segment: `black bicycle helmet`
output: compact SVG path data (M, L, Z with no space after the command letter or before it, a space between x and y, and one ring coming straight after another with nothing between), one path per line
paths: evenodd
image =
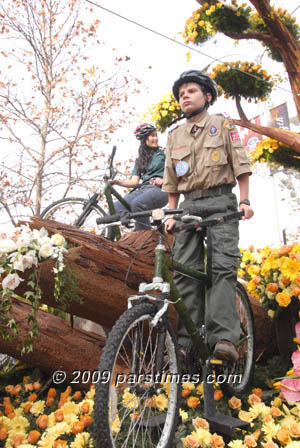
M179 100L179 90L180 86L186 83L190 82L194 82L200 85L203 90L203 93L208 93L208 92L212 95L212 99L208 105L212 105L215 101L218 95L218 90L216 82L210 77L206 74L200 71L196 70L190 70L182 73L178 79L175 82L173 86L173 94L177 101Z
M151 123L144 123L140 125L135 129L134 134L139 141L146 139L153 131L157 131L157 129L155 125Z

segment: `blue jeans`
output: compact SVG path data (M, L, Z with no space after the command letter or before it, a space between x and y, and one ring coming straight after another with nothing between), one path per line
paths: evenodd
M130 204L132 212L139 212L164 207L168 202L168 193L163 191L157 186L149 184L142 184L141 187L134 190L128 194L124 196L124 199ZM147 230L151 229L149 217L139 217L136 222L135 230ZM116 213L122 212L128 210L117 200L114 204Z

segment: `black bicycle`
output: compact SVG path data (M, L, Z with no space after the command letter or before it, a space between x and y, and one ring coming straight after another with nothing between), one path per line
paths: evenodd
M63 198L54 202L44 209L40 216L41 218L54 220L75 226L87 231L91 231L109 238L113 234L115 239L119 239L121 235L119 226L115 226L114 232L109 232L108 228L100 225L96 226L96 218L103 217L107 215L103 208L98 203L105 198L106 198L110 215L116 214L112 198L112 195L125 206L128 211L131 211L130 206L116 190L112 185L112 181L117 173L113 166L113 163L116 151L116 146L114 146L111 153L103 176L104 186L103 190L94 194L90 197L86 198L71 197Z
M213 391L213 382L207 379L222 376L220 386L226 395L239 395L248 389L252 381L254 362L254 329L252 309L246 292L243 286L237 282L236 291L236 304L240 321L240 336L237 346L239 354L239 361L234 366L213 358L206 342L206 327L197 328L177 290L172 279L171 271L178 271L194 279L205 280L206 287L210 284L209 271L209 253L206 257L206 272L200 272L176 262L166 254L166 240L162 224L166 214L177 214L184 223L178 230L190 228L202 231L227 220L240 218L242 214L237 212L220 216L224 209L214 207L208 208L194 207L190 211L180 209L151 211L118 215L97 219L102 223L128 222L141 215L152 216L152 225L157 229L157 242L153 278L152 283L141 283L138 294L128 297L128 309L118 320L109 334L99 364L102 380L96 384L94 415L97 447L114 448L128 447L165 448L171 447L177 425L180 400L180 389L183 379L178 345L170 314L170 308L174 308L184 324L191 339L186 361L187 381L198 383L203 381L204 391L204 417L209 421L211 430L231 435L234 427L247 428L248 423L226 415L216 413ZM217 217L207 218L216 213Z

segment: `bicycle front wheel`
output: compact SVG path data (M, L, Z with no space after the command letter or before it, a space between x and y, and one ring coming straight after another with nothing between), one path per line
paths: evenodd
M231 368L225 369L221 368L219 372L218 380L220 387L227 396L238 395L242 394L248 390L252 383L253 378L254 364L255 337L254 322L253 314L250 301L247 293L244 287L239 282L237 283L236 298L236 304L240 322L240 338L236 345L239 353L239 361Z
M61 199L51 204L41 213L40 217L44 219L49 219L64 223L70 225L75 225L76 222L81 215L83 211L86 201L85 199L81 198L70 197L70 198ZM102 226L98 226L96 223L96 218L106 216L106 214L102 208L97 205L93 205L90 212L80 227L83 230L91 232L102 235L106 237L108 231Z
M177 341L173 330L168 322L159 324L159 328L151 326L151 322L158 308L150 302L136 305L122 315L113 328L109 335L100 361L99 370L102 376L106 375L107 381L98 382L96 386L94 416L97 447L113 448L130 447L164 448L171 447L178 420L178 415L180 391L178 352ZM156 360L159 352L163 362L161 371L156 372ZM161 329L165 330L165 337L161 339Z

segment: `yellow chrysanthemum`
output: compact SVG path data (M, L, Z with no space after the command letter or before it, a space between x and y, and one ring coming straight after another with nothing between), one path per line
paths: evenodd
M90 434L87 432L83 432L76 435L75 439L70 445L71 448L83 448L87 447L88 442L90 437Z
M45 406L45 402L41 400L34 402L31 408L30 409L30 413L34 415L35 416L39 416L37 415L43 414Z
M139 407L139 398L127 390L123 393L122 402L123 406L129 409L135 409Z
M168 399L166 395L164 394L158 394L160 395L156 395L153 397L155 405L158 409L158 410L162 411L168 408Z
M9 419L7 423L8 434L9 433L21 433L26 432L27 427L29 426L29 422L25 417L21 416L17 416L12 419Z
M283 275L287 278L292 281L296 279L299 274L300 276L300 262L299 262L295 260L291 259L285 257L285 259L282 264L281 267L281 271Z
M200 446L204 448L207 447L211 447L211 435L209 431L205 429L201 428L200 428L195 431L194 431L190 434L199 442Z

